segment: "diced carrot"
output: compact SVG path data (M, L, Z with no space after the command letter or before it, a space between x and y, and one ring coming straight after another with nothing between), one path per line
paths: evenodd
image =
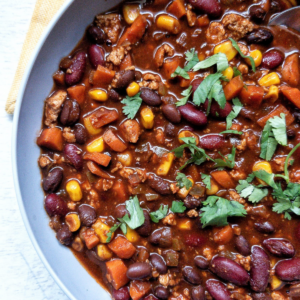
M98 86L104 86L110 84L115 75L115 71L111 70L100 65L98 65L97 70L93 73L92 84Z
M147 281L143 282L144 281L132 281L130 284L130 288L129 290L132 300L138 300L142 298L151 291L151 283Z
M94 153L88 153L84 154L83 159L88 160L90 160L96 163L105 167L107 167L111 160L111 157L108 155L96 152L92 152Z
M87 248L90 249L94 248L96 246L100 243L100 241L98 237L94 231L95 230L89 229L87 229L83 234L83 238Z
M119 114L117 110L113 109L108 109L104 107L101 107L95 111L91 114L89 118L91 123L94 128L98 128L97 129L115 121L119 118Z
M180 65L180 61L181 61L179 57L173 57L175 58L168 59L164 62L163 67L164 72L166 79L171 79L171 74L173 74L178 66Z
M211 175L216 182L222 186L222 187L227 189L234 188L235 186L234 182L228 172L224 170L219 170L221 171L215 171L211 173Z
M79 104L83 104L83 103L85 99L85 93L86 87L82 85L77 85L72 87L71 87L67 89L67 91L70 97L76 100Z
M294 53L286 58L284 65L281 72L283 81L284 81L290 85L293 86L297 86L299 83L299 77L300 79L299 72L299 55L298 53Z
M57 128L58 127L54 127L52 128L48 128L43 130L41 134L38 138L37 140L37 144L42 147L57 151L62 151L63 149L63 137L61 129Z
M167 11L175 16L179 19L185 15L186 15L186 10L184 5L184 1L182 0L175 0L168 6Z
M126 30L118 42L118 46L121 46L125 41L129 41L130 44L134 44L138 42L142 37L144 35L147 24L147 20L144 15L139 15L135 20L130 27L126 29Z
M258 126L264 127L266 123L268 120L269 119L275 116L280 116L281 112L285 114L286 122L287 126L288 126L293 123L295 119L294 118L293 116L283 105L279 104L280 105L276 106L274 110L273 110L265 116L260 118L257 122L260 125Z
M258 108L260 105L263 99L264 94L264 90L263 87L253 86L246 86L248 87L243 87L241 92L239 96L239 98L243 104L245 104L255 108Z
M232 239L234 235L233 232L233 230L230 225L228 225L222 228L217 230L214 234L214 242L219 244L224 245L230 242Z
M180 77L179 82L180 87L189 87L189 86L191 82L194 78L196 74L196 72L187 72L189 75L190 79L186 79L182 77Z
M285 86L282 86L281 89L281 91L286 98L290 101L298 108L300 108L300 90L297 88L293 88Z
M53 78L56 83L60 85L64 85L65 83L65 73L62 71L58 71L53 74Z
M116 135L115 135L111 129L109 129L104 133L103 138L106 144L113 150L117 152L122 152L127 149L127 145Z
M136 251L136 249L134 245L125 238L121 236L118 236L112 241L108 244L108 247L120 258L124 259L128 259L132 257Z
M121 180L119 180L115 182L111 190L112 190L114 197L115 195L114 199L118 199L116 200L120 203L124 203L128 198L128 192L126 187L123 181Z
M108 280L116 290L118 290L129 282L129 279L126 274L128 269L124 263L121 259L115 259L110 261L106 262L107 275L106 276Z
M87 164L87 166L90 172L93 174L106 179L110 179L115 178L112 176L108 173L103 170L97 165L92 161L88 161Z
M123 60L122 61L119 67L120 67L120 71L123 70L124 70L129 67L133 65L132 59L130 54L127 54Z
M234 130L241 131L242 129L242 125L240 124L232 124L231 128L229 129Z
M229 81L229 82L224 88L224 93L227 101L228 101L238 96L238 95L241 91L243 87L243 82L241 78L241 76L237 76L235 77Z
M209 25L210 21L207 15L204 15L197 18L198 25L201 27L204 27Z

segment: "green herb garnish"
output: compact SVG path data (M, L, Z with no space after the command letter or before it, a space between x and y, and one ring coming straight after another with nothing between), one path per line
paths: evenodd
M192 86L190 86L180 94L183 96L185 96L179 100L176 104L176 106L182 106L186 104L188 100L192 93Z
M201 177L202 178L204 185L205 183L205 185L207 189L211 189L211 176L206 174L203 174L202 172Z
M168 205L161 205L159 209L157 211L153 212L150 213L150 217L153 222L156 223L157 223L167 215L168 211Z
M132 97L127 96L120 102L125 105L122 109L123 112L128 118L133 119L137 113L142 103L142 98L140 97L140 93L139 93Z
M176 179L177 183L177 186L180 188L184 188L184 186L187 190L192 187L193 184L192 184L191 180L188 179L185 174L181 173L177 173Z
M172 206L170 210L174 213L183 213L186 209L185 205L184 207L184 202L182 201L173 201L172 204Z
M234 98L232 101L234 105L231 112L229 114L226 118L226 129L228 130L232 127L232 123L233 119L235 119L239 114L243 107L243 105L238 98Z
M214 167L223 167L234 168L235 162L235 160L236 148L234 147L233 146L231 154L226 155L228 156L224 156L219 152L218 152L222 157L224 159L219 159L219 158L214 160L215 163Z

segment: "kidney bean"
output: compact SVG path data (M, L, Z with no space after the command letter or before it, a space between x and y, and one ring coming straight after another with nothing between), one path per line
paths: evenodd
M51 217L56 215L64 217L68 212L68 209L67 205L64 200L61 199L58 195L54 194L49 194L45 199L45 207L46 211L50 217Z
M205 257L201 256L197 256L194 258L194 262L197 267L203 270L204 270L208 269L209 265L209 263L207 259Z
M74 127L74 131L76 142L79 144L84 144L86 141L88 137L88 134L86 128L81 124L76 124Z
M74 57L72 61L72 65L70 66L66 72L65 79L66 84L69 86L77 84L83 77L85 71L86 65L86 53L84 52L78 52Z
M270 261L268 256L264 250L261 247L257 246L253 246L252 249L251 259L250 280L250 285L252 290L256 292L264 292L268 284L269 276L270 265Z
M118 290L113 290L112 295L114 300L130 300L130 296L128 287L126 286L124 287L123 287Z
M192 86L192 93L194 93L197 89L203 80L202 78L196 78L198 79L193 80L191 84Z
M215 134L207 134L209 135L202 136L200 140L200 146L205 149L210 150L214 150L219 149L223 147L225 143L225 139L223 135Z
M152 265L156 270L158 273L162 275L167 273L167 266L163 258L163 257L156 253L152 253L150 256L150 261Z
M284 257L291 258L294 256L295 252L295 250L292 244L289 240L285 239L271 238L263 241L263 245L268 251L274 255L281 257Z
M151 294L151 295L146 296L148 297L143 298L143 300L158 300L158 298Z
M153 106L157 106L161 105L162 101L160 96L155 92L151 89L149 88L141 88L140 98L141 97L143 101L143 102L147 104L148 105Z
M78 207L78 211L81 223L85 226L91 226L96 220L97 215L95 209L91 206L87 204L83 204Z
M117 102L121 100L121 98L119 94L116 90L112 89L110 89L109 94L109 99L111 99L113 101Z
M72 243L73 239L73 235L69 228L66 224L63 224L61 228L57 231L56 237L61 244L68 246Z
M188 1L192 6L192 7L201 12L204 13L208 14L209 16L213 18L217 18L221 16L222 12L222 9L220 4L218 0L188 0Z
M167 104L162 107L162 112L167 119L171 122L175 124L176 124L180 123L181 119L181 116L179 111L175 105L173 104Z
M63 170L60 168L55 168L51 170L50 170L46 177L43 180L43 187L44 191L53 193L54 192L57 190L63 178Z
M100 44L104 43L105 39L105 35L104 31L100 28L96 26L91 25L88 29L87 31L87 35L91 42L95 43Z
M269 69L273 69L276 68L281 65L284 59L284 56L282 52L274 49L264 53L263 55L261 67Z
M152 268L151 268L150 264L142 262L138 262L129 266L127 272L127 277L132 280L140 280L146 278L150 276L152 272Z
M210 279L206 281L206 288L210 295L216 300L231 300L231 296L230 292L223 283L218 280L212 279Z
M170 189L170 182L159 177L153 174L151 174L148 178L148 180L147 181L150 187L157 192L162 195L165 195L172 194L171 190Z
M273 233L275 231L275 227L274 226L271 222L267 221L263 222L258 222L254 224L254 228L258 231L262 233L269 234L269 233Z
M252 293L251 295L253 299L254 300L272 300L272 298L270 294L266 293Z
M239 253L243 255L243 256L247 256L250 255L251 251L251 249L250 245L244 236L240 235L235 238L235 246Z
M53 230L57 232L62 226L62 221L60 216L56 215L52 217L51 218L51 228L55 229Z
M67 99L64 103L60 116L60 122L65 126L69 126L74 124L75 123L76 123L79 118L80 114L80 107L77 101L75 100Z
M138 228L136 230L138 234L144 237L146 237L150 235L152 230L152 225L149 213L145 210L143 210L143 212L145 219L144 224Z
M244 286L247 285L250 278L248 273L246 272L244 268L234 261L228 258L219 256L215 256L212 260L211 263L211 267L213 272L218 276L223 279L232 283L240 286Z
M263 21L266 15L266 11L259 5L254 5L250 7L249 11L250 19L255 22L259 23Z
M98 65L104 66L105 64L105 52L103 48L97 45L91 45L88 50L88 54L90 62L95 69L96 67L97 69Z
M287 136L289 139L293 139L296 135L296 134L295 130L291 129L288 129L287 132Z
M206 237L200 233L190 233L192 234L187 234L185 237L185 244L192 247L199 247L203 245L206 241Z
M164 248L170 247L172 244L172 232L171 228L167 227L163 227L154 231L150 236L149 240L152 244L157 245Z
M203 287L199 285L200 286L194 287L192 288L191 293L191 299L194 300L203 300L207 299L205 297L205 292Z
M275 273L278 278L284 281L296 281L300 280L300 259L299 257L287 260L283 260L277 263L275 267Z
M130 218L130 214L126 208L126 205L124 204L120 204L116 206L115 209L114 214L115 212L115 216L118 220L118 218L122 218L127 214Z
M78 147L73 144L67 144L66 146L65 144L64 152L65 156L75 168L75 169L79 171L82 169L83 165L83 160L81 155L81 151Z
M203 126L207 124L207 118L205 114L201 111L196 108L195 106L190 103L186 103L188 104L181 106L178 108L181 114L181 115L185 120L193 125L198 126Z
M222 109L216 101L212 101L210 110L210 114L214 117L222 119L225 119L229 114L232 110L232 105L228 102L226 102L225 107ZM208 102L207 100L204 104L204 107L206 111L208 107Z
M251 44L268 44L272 42L273 40L273 35L271 31L263 28L259 28L252 31L246 38L248 43Z
M120 71L117 76L116 75L117 80L115 85L117 89L123 89L127 88L129 84L135 80L135 71L133 70L122 70L124 71Z
M154 294L160 299L168 299L169 295L170 294L168 289L163 286L157 286L154 291Z
M189 195L184 199L184 203L186 207L186 208L190 209L194 209L200 206L201 204L201 199L193 197L194 196Z
M199 285L201 282L201 278L196 269L190 266L187 266L183 268L182 273L185 280L194 285Z

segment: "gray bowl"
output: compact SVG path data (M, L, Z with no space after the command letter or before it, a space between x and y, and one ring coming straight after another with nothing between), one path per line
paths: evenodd
M40 185L41 177L37 161L41 150L36 146L36 139L40 129L43 112L44 101L53 86L52 75L57 69L61 58L67 55L76 45L84 34L84 30L93 20L95 14L103 12L118 4L119 0L112 0L105 2L101 0L69 0L61 9L46 30L37 47L31 59L21 85L14 116L12 146L12 160L15 189L22 217L30 238L39 256L52 276L70 299L109 300L110 296L88 273L76 259L68 248L60 245L56 239L54 231L49 228L49 218L44 209L43 203L44 195Z

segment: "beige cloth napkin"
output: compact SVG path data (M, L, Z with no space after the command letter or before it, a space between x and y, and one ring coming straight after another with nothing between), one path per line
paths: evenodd
M8 114L13 114L15 107L16 101L20 86L21 81L28 62L34 49L42 34L44 30L53 17L62 5L66 0L37 0L34 10L33 14L27 34L23 45L21 54L20 58L16 72L8 97L6 104L5 109Z

